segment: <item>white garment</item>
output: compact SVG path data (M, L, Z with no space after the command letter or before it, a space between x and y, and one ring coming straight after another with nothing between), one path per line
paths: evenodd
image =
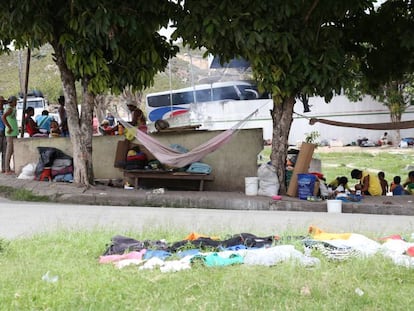
M338 185L338 187L336 189L337 192L345 192L345 189L343 185Z

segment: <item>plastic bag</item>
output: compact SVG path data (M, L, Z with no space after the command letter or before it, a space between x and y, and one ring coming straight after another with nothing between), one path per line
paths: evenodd
M275 167L273 165L269 164L263 164L258 168L258 172L257 175L259 179L259 184L258 195L269 196L273 196L278 194L280 186Z
M35 173L36 163L30 163L26 165L22 168L22 171L17 178L20 179L34 179Z

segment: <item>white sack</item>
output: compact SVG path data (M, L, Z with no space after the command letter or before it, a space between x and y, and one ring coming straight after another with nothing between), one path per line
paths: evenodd
M273 196L278 194L280 186L275 167L273 165L264 163L258 168L258 172L257 175L259 179L259 184L258 195L269 196Z
M22 168L22 170L21 174L16 178L21 179L34 179L35 175L36 163L30 163L26 165Z

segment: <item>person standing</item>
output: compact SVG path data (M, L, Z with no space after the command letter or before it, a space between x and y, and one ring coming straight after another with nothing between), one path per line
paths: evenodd
M7 101L5 100L3 96L0 96L0 142L1 162L1 172L4 173L6 172L6 164L5 166L6 160L6 153L7 143L5 135L5 125L2 119L2 117L4 113L4 105Z
M7 142L6 154L5 165L5 174L14 174L14 172L11 168L10 162L14 152L14 141L17 137L19 132L16 116L16 111L17 99L14 95L8 98L8 107L2 116L2 120L5 125L5 134Z
M115 123L115 119L111 112L107 112L107 114L105 118L105 120L108 120L109 122L109 126L113 127Z
M61 136L65 137L69 137L69 132L68 127L67 116L65 106L65 98L64 96L60 96L58 99L59 106L58 110L60 121Z

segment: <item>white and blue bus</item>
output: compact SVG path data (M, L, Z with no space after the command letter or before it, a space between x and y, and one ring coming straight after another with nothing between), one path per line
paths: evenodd
M163 92L148 94L146 98L146 110L149 121L148 129L155 131L154 122L160 119L164 119L168 121L171 127L200 125L199 129L212 130L226 130L245 118L257 109L258 111L242 128L263 128L263 140L272 140L273 128L273 123L270 112L274 104L267 94L260 94L255 84L248 81L229 81L227 82L219 82ZM332 101L327 105L322 97L309 97L309 104L312 112L303 113L303 103L298 100L295 106L295 113L288 141L293 144L303 140L309 132L316 131L320 132L320 140L339 140L345 144L354 142L363 137L376 141L385 131L338 127L318 123L309 126L309 118L323 118L336 121L359 123L371 123L390 122L390 114L388 108L370 97L365 97L359 102L350 102L345 95L338 95L333 97ZM414 115L414 106L409 106L403 116L403 120L412 120ZM414 137L414 129L401 130L401 137ZM389 131L391 136L398 136L393 131Z
M150 125L160 119L167 120L171 127L193 125L201 125L200 129L219 130L228 129L239 121L245 118L256 109L260 109L258 113L244 128L262 128L269 134L264 135L271 137L272 122L270 116L269 110L272 106L272 101L267 93L260 93L255 84L249 81L227 81L225 82L216 82L209 84L201 84L190 87L168 91L148 94L146 97L146 111ZM257 121L262 121L266 118L266 124Z
M267 94L259 94L256 86L248 81L230 81L228 82L217 82L210 84L202 84L191 87L149 94L146 97L146 111L150 122L154 122L161 119L166 119L189 111L191 104L196 104L208 102L233 101L245 101L269 98Z

